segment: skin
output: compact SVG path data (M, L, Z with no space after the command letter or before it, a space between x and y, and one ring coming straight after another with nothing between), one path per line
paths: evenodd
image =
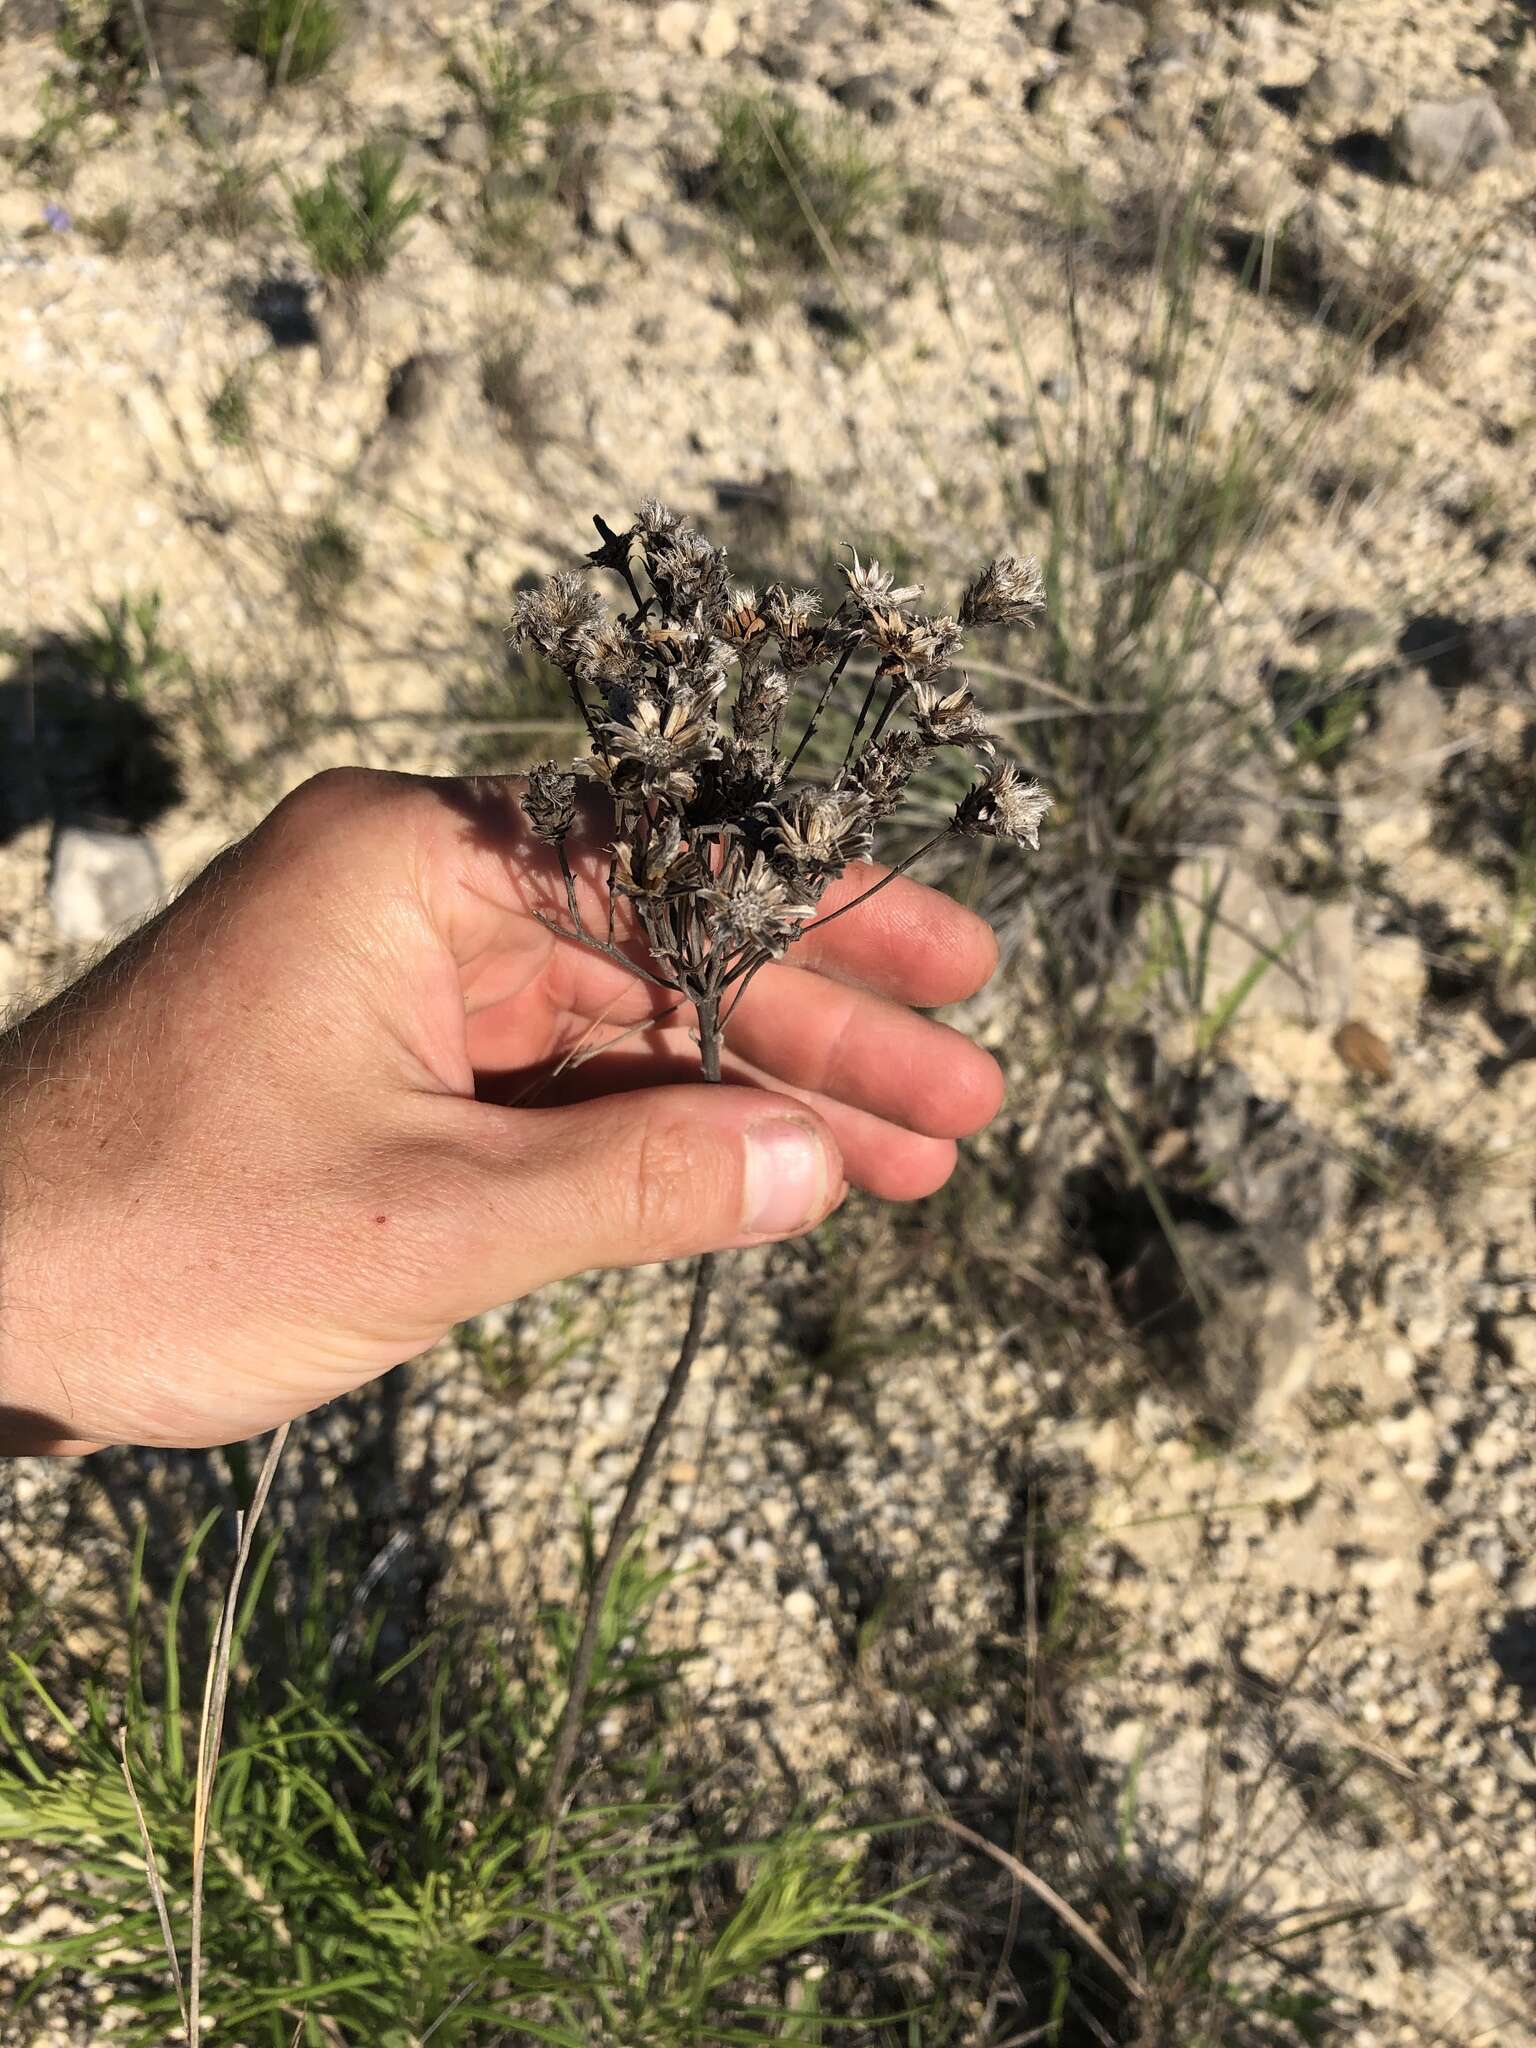
M927 1196L953 1171L956 1142L995 1114L1003 1092L997 1064L953 1029L913 1012L970 996L993 972L996 945L982 920L903 878L756 976L730 1026L723 1086L702 1086L687 1013L615 962L554 935L539 918L564 914L554 859L527 836L509 781L429 779L347 769L311 780L81 981L0 1039L0 1449L76 1453L119 1442L192 1447L243 1439L331 1400L425 1350L459 1321L573 1273L762 1243L815 1227L855 1184L895 1201ZM605 930L604 862L573 840L584 921ZM831 888L823 912L860 893L885 871L864 867ZM617 1038L610 1051L571 1065L567 1055Z

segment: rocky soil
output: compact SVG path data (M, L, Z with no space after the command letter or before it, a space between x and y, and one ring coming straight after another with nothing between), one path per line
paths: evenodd
M1048 549L1066 519L1041 455L1148 393L1170 193L1212 194L1179 400L1200 462L1266 450L1253 542L1202 614L1202 697L1174 747L1203 793L1095 987L1047 1000L1048 935L1015 884L994 893L1009 967L966 1020L1009 1064L1011 1105L930 1215L894 1223L859 1210L809 1247L744 1263L658 1484L652 1540L684 1566L664 1628L689 1647L690 1743L789 1804L838 1790L878 1812L949 1808L1008 1840L1021 1779L1057 1755L1030 1857L1072 1874L1115 1938L1091 1843L1124 1828L1140 1866L1272 1928L1307 1920L1294 1977L1334 1998L1352 2044L1536 2042L1536 779L1536 40L1495 0L1219 6L934 0L360 7L330 69L278 92L197 15L149 5L162 77L119 104L80 89L54 35L58 8L0 6L0 1000L35 994L327 761L442 769L530 756L559 712L507 671L498 638L517 581L570 562L590 521L653 493L708 521L743 562L814 577L840 541L899 551L940 595L984 548ZM280 1511L359 1474L390 1552L382 1579L520 1616L567 1571L577 1498L612 1512L679 1326L683 1275L601 1280L506 1314L306 1428ZM829 265L779 266L712 199L720 96L747 90L850 125L888 180L869 228ZM375 134L397 138L426 201L389 272L358 297L329 288L294 233L283 193ZM111 1567L115 1498L176 1491L170 1460L122 1457L0 1474L7 1542L66 1591ZM607 100L500 166L450 59L492 29L578 53ZM1033 642L999 680L1021 749L1064 708ZM234 165L257 167L260 203L238 206ZM532 226L491 232L533 192ZM994 2010L973 2038L1019 2038Z

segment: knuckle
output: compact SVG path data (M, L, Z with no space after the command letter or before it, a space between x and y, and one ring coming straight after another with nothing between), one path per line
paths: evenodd
M631 1200L637 1241L665 1257L691 1248L734 1219L739 1175L732 1148L713 1134L705 1133L675 1114L650 1114L641 1125L636 1142Z

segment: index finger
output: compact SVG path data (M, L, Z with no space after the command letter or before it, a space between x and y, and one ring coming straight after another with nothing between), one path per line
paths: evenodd
M788 954L792 963L919 1007L935 1007L969 998L989 980L998 962L998 944L987 921L934 889L901 876L887 882L888 868L863 862L846 870L823 894L816 915ZM882 882L870 899L825 922Z

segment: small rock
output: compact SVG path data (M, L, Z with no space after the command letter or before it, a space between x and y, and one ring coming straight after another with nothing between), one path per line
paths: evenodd
M894 119L899 109L899 82L888 72L854 74L830 86L831 94L847 111L861 115L877 124L884 124Z
M654 38L662 49L673 54L683 54L691 48L702 25L704 9L699 0L666 0L654 17Z
M740 38L740 27L736 15L727 7L715 6L709 10L697 33L696 44L701 55L713 59L720 59L734 52Z
M74 943L94 945L139 920L154 907L164 888L159 863L151 841L135 833L72 826L60 828L54 842L47 893L54 924L61 938Z
M443 352L422 352L405 359L391 372L386 397L386 410L388 418L402 426L411 426L423 422L442 407L448 392L453 358Z
M1350 786L1403 798L1421 795L1439 776L1444 765L1447 717L1441 694L1422 672L1393 671L1381 677L1370 697L1370 730L1354 739L1347 764Z
M260 59L228 52L217 61L198 66L188 112L189 122L199 118L209 124L224 124L226 141L240 126L253 119L266 102L266 77Z
M801 82L807 76L808 66L804 52L794 44L780 43L769 46L760 54L759 66L770 78L783 83Z
M1335 1026L1348 1014L1353 970L1353 915L1348 902L1321 902L1268 885L1248 867L1209 856L1180 863L1169 882L1169 898L1193 960L1204 945L1205 975L1204 1002L1207 1014L1258 968L1257 979L1245 987L1236 1022L1262 1013Z
M1354 56L1345 55L1320 61L1302 92L1301 111L1311 126L1329 132L1355 127L1377 107L1382 94L1382 80L1370 66Z
M184 0L143 0L143 22L162 73L173 78L201 71L206 66L223 62L229 55L229 37L219 8L191 6Z
M1117 1285L1150 1357L1166 1372L1171 1383L1213 1421L1229 1428L1259 1415L1271 1415L1305 1386L1315 1360L1316 1307L1305 1243L1286 1228L1219 1230L1201 1224L1179 1223L1177 1252L1160 1229L1151 1234L1130 1271Z
M1137 9L1114 0L1089 0L1089 4L1079 6L1071 18L1067 31L1067 46L1074 54L1084 57L1097 66L1109 67L1128 62L1141 53L1147 38L1147 20Z
M1330 1145L1285 1103L1259 1095L1239 1066L1224 1060L1191 1085L1198 1091L1188 1117L1206 1180L1223 1204L1240 1222L1253 1227L1281 1225L1306 1238L1331 1229L1341 1212L1350 1180L1349 1167Z
M455 116L446 124L435 145L435 153L445 162L463 168L478 168L485 157L484 134L479 122L463 116Z
M1403 175L1420 186L1442 187L1458 184L1507 155L1513 143L1508 121L1490 94L1474 94L1452 101L1424 101L1408 108L1394 126L1390 140L1394 158Z
M665 223L651 213L633 213L625 216L619 224L617 238L622 248L638 263L648 266L660 260L666 253L669 239Z
M1072 13L1071 0L1039 0L1039 3L1021 24L1030 43L1040 48L1051 48L1056 45Z
M1468 663L1475 680L1510 688L1529 689L1536 687L1536 610L1478 623L1471 627L1468 636Z
M1387 626L1375 613L1363 607L1340 606L1307 611L1297 620L1294 638L1327 663L1342 664L1366 650L1383 646L1390 637Z
M1393 1064L1390 1049L1379 1035L1359 1019L1350 1019L1340 1026L1332 1041L1334 1049L1341 1061L1353 1074L1374 1082L1387 1082L1392 1078Z

